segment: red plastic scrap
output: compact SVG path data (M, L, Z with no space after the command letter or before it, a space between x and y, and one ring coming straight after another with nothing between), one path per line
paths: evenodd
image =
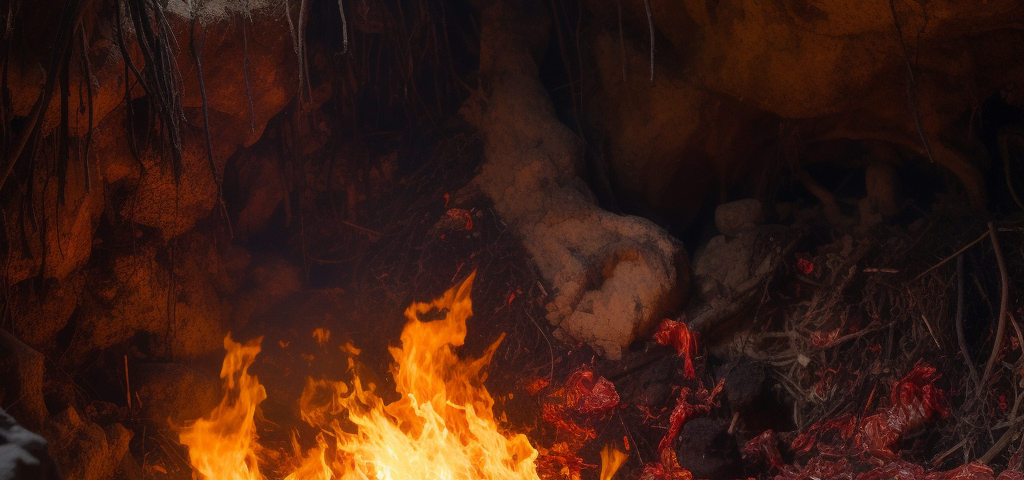
M1024 480L1024 473L1019 470L1013 469L1007 469L1000 474L995 480Z
M672 449L666 449L661 451L661 460L657 462L648 463L644 468L638 480L692 480L692 473L679 465L676 456L676 452Z
M995 478L992 468L978 462L972 462L946 472L935 472L928 475L925 480L994 480Z
M595 465L585 463L573 450L574 449L564 442L555 444L549 449L544 449L537 458L537 472L542 474L542 478L566 478L572 480L579 480L581 477L581 470L589 468L595 468Z
M865 480L1022 480L1024 476L1019 471L1007 470L997 478L993 476L992 469L978 462L969 463L948 471L926 472L923 467L903 460L889 462L859 474L854 474L852 467L846 458L831 461L822 455L811 459L805 467L787 466L782 474L776 476L774 480L822 480L826 479Z
M856 430L857 422L853 415L847 414L835 418L821 421L813 425L805 432L796 437L791 443L790 448L794 453L803 454L808 453L817 446L820 452L828 444L828 453L836 455L838 449L852 438Z
M576 443L581 444L592 438L596 437L596 433L592 428L579 426L571 419L566 416L563 408L552 404L545 403L542 407L542 419L550 424L555 425L558 430Z
M688 328L684 322L677 322L667 318L662 321L654 335L654 339L661 345L672 346L680 356L684 357L684 373L687 378L695 378L695 372L692 361L692 356L697 350L696 336Z
M894 461L857 475L856 480L927 480L923 467L901 460L899 461Z
M690 393L690 389L686 387L681 388L676 406L673 410L669 419L670 423L668 431L659 444L658 451L671 450L671 446L682 426L689 417L701 412L705 413L709 412L712 407L717 405L715 398L721 391L723 387L724 381L720 381L710 392L702 386L694 393L697 403L693 404L689 403L688 398Z
M750 463L759 463L764 464L773 469L783 470L785 467L785 463L778 449L778 440L774 431L769 429L746 443L742 448L741 453L744 460Z
M775 477L776 480L854 480L854 474L850 465L846 458L842 458L835 460L829 460L819 456L811 459L805 467L793 466L786 466L783 472Z
M926 364L918 364L907 376L894 384L891 393L891 406L880 413L870 416L862 422L857 439L858 445L877 456L890 459L895 458L895 454L890 449L903 435L919 430L937 414L944 419L947 415L945 392L933 384L940 376L933 367Z
M857 476L855 480L988 480L995 480L992 469L987 466L977 462L969 463L948 471L939 471L926 473L922 466L899 460L875 468Z
M926 364L918 364L909 374L893 385L890 395L890 406L858 423L856 418L849 414L817 423L791 441L790 449L796 454L808 454L815 448L819 453L831 455L844 455L859 452L866 452L885 460L894 460L899 457L891 450L902 436L919 430L937 415L944 418L948 415L945 392L933 384L940 377L934 368Z
M593 372L582 367L572 374L566 384L565 405L580 413L588 415L596 415L606 413L618 405L620 399L613 384L603 377L598 377L595 381Z

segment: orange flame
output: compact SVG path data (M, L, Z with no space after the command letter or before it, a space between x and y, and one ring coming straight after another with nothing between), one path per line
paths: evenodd
M483 385L486 375L484 371L501 340L492 345L479 359L460 360L453 349L464 344L467 318L472 314L470 292L475 274L431 303L414 303L405 312L408 321L401 335L401 346L389 349L396 362L392 371L401 400L387 404L356 376L350 385L340 382L308 379L299 403L303 421L320 428L316 446L295 461L296 466L285 480L370 480L539 480L535 464L538 453L523 434L502 433L493 415L494 400ZM241 381L228 383L228 395L210 416L181 431L180 442L188 447L194 470L199 476L213 480L261 480L257 459L259 450L253 420L254 407L266 396L262 387L245 371L260 347L248 344L248 357L236 358L239 345L225 340L228 351L223 370L230 380L240 372ZM425 323L418 316L433 310L445 313L445 318Z
M228 335L223 342L227 352L220 375L223 380L226 393L220 404L207 417L179 430L179 442L189 447L190 461L194 470L204 478L220 480L261 480L256 452L258 447L254 416L257 405L266 398L266 392L255 377L248 374L248 368L260 351L260 337L243 345L235 342Z
M600 453L602 463L601 467L600 480L611 480L624 462L625 462L629 455L621 451L607 443Z

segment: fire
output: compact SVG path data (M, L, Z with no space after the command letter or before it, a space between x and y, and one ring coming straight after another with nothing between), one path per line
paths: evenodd
M374 385L364 385L357 375L350 384L309 378L299 403L303 421L320 429L315 447L294 459L292 472L283 474L287 480L373 479L378 480L515 480L538 479L535 463L538 454L524 435L505 433L499 429L493 413L494 401L483 384L486 375L484 371L501 340L492 345L480 359L460 360L453 349L464 344L467 318L472 314L470 294L474 274L431 303L414 303L405 312L408 321L401 335L401 346L389 349L396 362L392 370L400 400L387 404L374 392ZM180 442L188 447L192 466L199 477L215 480L260 480L259 448L254 421L255 406L266 397L263 387L246 370L259 350L258 341L244 346L225 339L227 353L222 373L228 391L218 409L180 432ZM443 319L427 322L419 321L419 316L434 309L445 314Z
M600 476L600 480L611 480L615 474L628 457L628 454L622 452L609 444L604 447L600 453L602 463Z
M189 447L189 457L194 470L204 478L222 480L261 480L256 451L258 447L254 416L258 404L266 398L266 393L255 377L248 374L248 369L260 351L260 337L244 345L234 342L228 335L223 342L227 352L220 375L224 382L226 393L220 404L206 417L180 430L179 441Z

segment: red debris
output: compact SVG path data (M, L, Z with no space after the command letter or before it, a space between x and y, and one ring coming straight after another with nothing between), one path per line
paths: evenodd
M961 466L947 472L935 472L928 475L926 480L994 480L993 470L989 467L983 464L977 462L973 462Z
M528 384L525 388L530 395L536 395L543 389L549 385L549 381L541 377L537 377Z
M596 437L596 433L592 428L579 426L576 422L566 416L564 410L560 407L546 402L542 407L542 419L547 422L556 426L560 433L581 445L591 438Z
M856 480L886 480L890 479L901 480L994 480L993 471L989 467L977 462L969 463L948 471L939 471L926 473L922 467L905 461L899 460L881 466L856 476Z
M684 373L687 378L695 378L695 371L692 362L692 355L697 349L697 344L695 335L690 331L684 322L677 322L666 318L660 324L657 331L654 335L654 339L661 345L672 346L678 354L684 357Z
M613 384L603 377L598 377L595 381L593 372L585 368L581 368L572 374L566 384L565 405L580 413L591 415L605 414L619 404L620 399Z
M854 474L853 469L846 458L831 460L821 456L811 459L805 467L787 466L784 473L776 476L774 480L809 480L813 479L874 480L1023 480L1024 475L1014 470L1006 470L996 479L991 468L977 462L969 463L948 471L926 472L923 467L903 460L889 462L859 474Z
M459 208L452 208L447 210L447 214L450 218L458 223L464 225L464 230L470 230L473 228L473 224L471 214L467 210Z
M679 466L676 456L676 452L672 449L666 449L661 451L661 460L657 462L648 463L644 468L638 480L692 480L692 474L687 470Z
M919 430L937 415L943 418L947 416L945 392L933 384L940 377L933 366L918 364L909 374L893 385L890 395L890 406L860 422L850 414L818 422L791 442L790 449L796 454L808 454L814 449L819 453L829 455L851 455L864 452L889 462L898 458L891 448L905 435Z
M1024 473L1019 470L1011 469L1007 469L1000 474L995 480L1024 480Z
M774 431L769 429L746 443L742 448L741 453L744 460L750 463L759 463L764 464L773 469L783 470L786 465L778 449L778 440Z
M803 468L796 465L787 466L782 474L776 476L774 480L854 480L854 474L850 465L846 458L842 458L835 460L830 460L820 456L812 458Z
M542 474L542 478L566 478L572 480L578 480L583 469L597 467L594 465L585 463L567 443L561 442L554 445L549 449L542 449L537 459L537 472Z
M671 450L672 443L686 420L697 413L708 413L712 407L717 405L715 398L721 391L723 387L724 381L720 381L710 392L702 386L694 393L697 403L692 405L688 400L690 393L690 389L684 386L680 391L676 406L673 410L670 416L670 425L668 431L659 444L658 451Z
M796 437L791 443L790 448L794 453L803 454L809 453L815 446L821 447L819 440L824 437L824 443L830 444L828 450L833 453L847 443L856 431L857 422L855 416L847 414L831 419L819 422L813 425L805 432Z
M907 376L894 384L891 393L891 406L879 413L866 418L862 423L857 438L857 444L867 451L881 458L893 459L897 456L891 451L891 447L904 435L919 430L937 414L943 418L947 416L945 393L933 384L940 377L935 368L925 364L918 364Z
M900 460L886 464L863 473L857 476L855 480L925 480L926 476L924 469L921 466Z
M797 257L796 265L798 270L805 275L811 274L814 270L815 265L813 261L806 255L802 255Z

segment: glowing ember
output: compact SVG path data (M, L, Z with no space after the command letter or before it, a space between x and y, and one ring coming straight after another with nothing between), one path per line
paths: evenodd
M492 412L494 401L483 385L486 368L500 340L479 359L460 360L453 350L464 343L467 319L472 313L470 295L472 276L431 303L415 303L404 312L408 320L401 336L401 346L390 348L396 364L393 372L400 400L387 405L374 393L372 385L363 385L358 376L349 384L308 378L300 403L303 421L320 428L316 446L294 462L297 466L285 480L371 479L384 480L421 480L538 479L535 463L538 454L524 435L501 433ZM260 348L255 344L241 346L227 339L224 344L228 350L222 373L229 391L219 407L206 418L182 430L179 441L187 446L194 470L202 477L217 480L261 480L257 459L259 450L253 419L256 404L266 397L262 386L245 371ZM434 309L447 315L441 320L421 322L418 316Z

